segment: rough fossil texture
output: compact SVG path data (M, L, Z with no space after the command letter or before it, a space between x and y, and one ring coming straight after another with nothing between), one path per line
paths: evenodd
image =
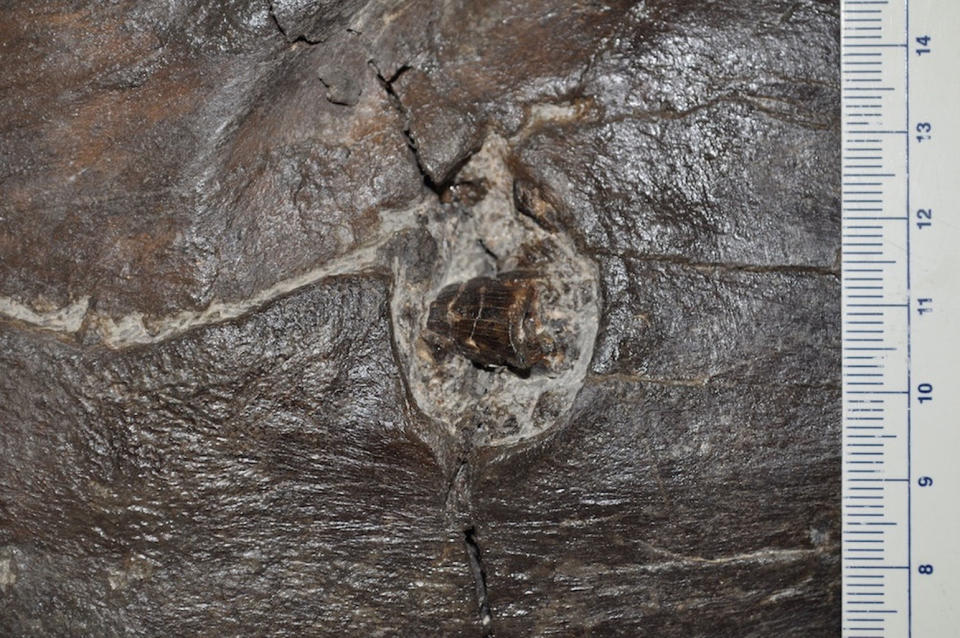
M194 0L91 2L0 2L0 634L14 636L616 636L699 637L834 636L839 630L839 8L836 0L648 0L558 3L547 0ZM540 366L525 374L456 357L437 364L421 339L430 303L448 285L526 266L548 274L558 295L542 302L543 321L570 327L564 375Z

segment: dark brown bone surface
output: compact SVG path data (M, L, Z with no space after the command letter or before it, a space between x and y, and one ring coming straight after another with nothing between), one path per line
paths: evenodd
M25 0L0 2L0 636L481 637L486 610L496 637L827 638L840 632L839 3L835 0L163 0ZM428 226L449 218L477 219L475 210L506 190L499 213L560 238L592 267L598 332L566 362L588 361L567 410L549 396L516 407L552 424L539 435L494 449L472 445L471 433L417 404L397 336L403 308L427 309L434 295L396 304L405 295L484 272L472 262L444 271L449 236ZM450 359L470 373L477 411L506 397L486 392L491 378L523 390L548 378L479 370ZM502 139L500 163L460 176L482 143ZM503 263L515 255L484 242ZM447 396L441 374L431 396Z
M541 328L538 313L538 294L535 280L529 277L512 273L504 273L495 278L481 277L445 287L430 306L427 328L433 341L464 356L482 366L508 366L525 372L546 357L547 337L540 334Z

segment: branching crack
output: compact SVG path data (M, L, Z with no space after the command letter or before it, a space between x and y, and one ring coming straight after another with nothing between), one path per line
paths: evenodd
M411 68L408 64L402 65L389 78L385 76L374 61L370 61L370 65L374 70L381 85L403 119L404 124L403 133L408 147L412 153L418 170L426 186L439 195L444 189L444 185L437 184L425 168L418 145L410 130L409 122L410 114L400 98L393 85L403 74Z
M486 573L482 560L482 553L477 538L475 526L471 526L464 530L465 543L471 570L473 575L480 619L483 630L482 637L489 638L493 637L492 619L489 604L487 588Z

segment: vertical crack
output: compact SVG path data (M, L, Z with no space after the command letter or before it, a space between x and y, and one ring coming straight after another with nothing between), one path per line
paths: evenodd
M482 560L482 553L476 537L476 526L471 526L464 530L465 542L469 563L474 579L475 594L477 599L479 614L484 638L493 638L492 619L489 604L487 588L486 573Z

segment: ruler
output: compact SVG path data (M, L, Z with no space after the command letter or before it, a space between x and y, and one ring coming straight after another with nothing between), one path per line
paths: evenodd
M960 2L953 0L842 0L842 320L843 326L842 633L845 638L960 637L960 381L960 159Z

